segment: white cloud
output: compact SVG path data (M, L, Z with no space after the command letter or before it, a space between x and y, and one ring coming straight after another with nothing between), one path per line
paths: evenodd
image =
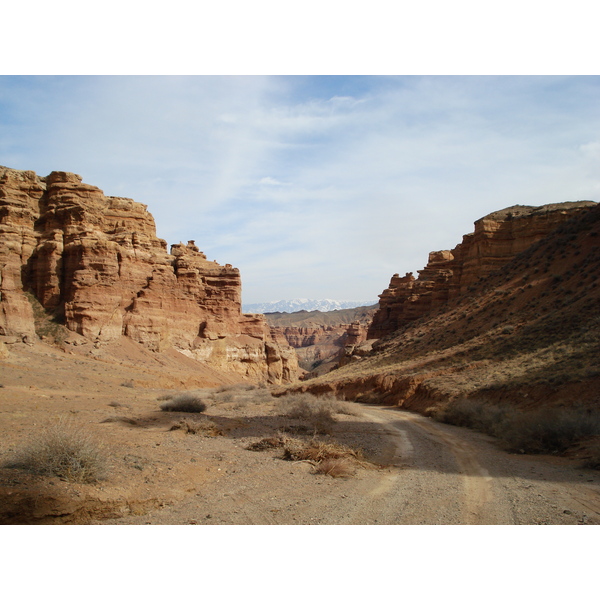
M270 177L264 177L260 179L259 184L263 185L272 186L279 186L286 185L286 184L274 178Z
M245 303L288 297L376 298L394 272L416 271L425 265L429 251L456 246L478 217L512 204L538 204L583 199L600 200L599 147L600 110L596 101L600 78L476 78L433 77L421 78L115 77L0 79L1 164L47 174L52 170L73 170L111 195L125 195L148 205L156 220L159 235L171 243L193 239L212 259L241 268Z

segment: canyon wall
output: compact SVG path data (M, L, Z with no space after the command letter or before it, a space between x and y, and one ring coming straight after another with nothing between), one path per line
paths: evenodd
M35 336L33 306L35 302L69 329L99 344L126 336L155 352L173 348L199 361L261 381L280 383L295 380L298 362L294 352L282 339L275 340L263 315L242 315L241 310L241 280L238 268L208 260L193 241L173 245L168 254L166 241L156 237L155 223L146 206L130 199L106 196L96 187L83 183L80 176L64 172L52 172L48 177L39 177L32 171L21 171L0 167L0 335Z
M536 207L524 206L513 206L490 214L476 221L474 232L463 236L463 241L452 250L430 252L427 266L418 272L418 279L408 272L404 277L394 274L387 289L380 295L379 307L368 330L368 339L380 338L397 330L407 323L415 320L446 304L450 300L468 292L470 286L500 268L533 244L543 239L560 225L580 212L597 205L593 202L567 202Z

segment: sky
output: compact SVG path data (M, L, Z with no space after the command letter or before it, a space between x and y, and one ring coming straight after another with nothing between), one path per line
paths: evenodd
M193 239L210 260L234 265L241 270L244 304L304 297L375 301L394 273L415 272L425 266L429 251L453 248L473 227L473 222L488 213L514 204L539 205L563 201L600 200L600 77L594 76L175 76L4 76L0 77L0 165L33 171L43 176L54 170L74 171L109 195L130 197L147 205L156 220L158 234L170 244Z

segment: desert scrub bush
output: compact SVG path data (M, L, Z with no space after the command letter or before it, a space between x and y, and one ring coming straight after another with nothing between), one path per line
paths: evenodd
M353 416L357 416L359 413L358 409L352 403L348 401L338 400L331 396L325 396L321 401L323 405L330 409L332 413L337 414L343 414Z
M584 462L582 466L586 468L600 470L600 441L597 441L589 448L590 454Z
M7 466L14 468L19 468L37 474L49 476L53 475L70 482L83 483L92 483L106 478L109 470L109 463L107 455L102 447L91 435L75 425L70 420L62 419L57 423L50 426L36 437L31 439L30 443L17 451L15 458Z
M195 421L188 419L182 419L171 427L169 431L182 430L187 434L192 434L194 435L199 434L211 437L221 436L223 433L221 429L213 422L209 420Z
M257 452L262 451L278 448L284 446L286 442L286 438L280 435L275 436L264 438L256 442L250 444L245 448L248 450Z
M509 451L528 453L558 453L563 452L580 440L600 434L600 413L582 409L554 408L550 407L516 416L504 424L499 436Z
M493 436L499 436L507 423L514 418L515 412L511 407L499 405L494 405L467 399L459 399L447 405L441 409L433 413L434 418L438 421L449 424L478 430Z
M240 384L228 385L221 386L215 390L217 393L228 392L233 392L233 393L253 390L257 388L257 386L253 384L243 383L238 383Z
M268 389L250 385L239 385L234 387L215 392L214 399L219 402L236 402L235 407L240 408L245 406L249 403L256 404L269 401L274 399Z
M36 334L42 338L48 338L56 344L62 344L67 338L70 332L64 325L64 318L57 314L52 314L46 311L33 293L25 291L25 295L32 307L34 319L34 326Z
M333 411L331 407L311 394L303 393L281 397L279 405L282 416L302 421L308 425L317 433L329 433L336 421L333 415Z
M346 445L330 442L325 442L314 439L309 442L305 442L292 438L283 438L283 459L293 461L305 461L311 463L315 473L327 474L333 477L340 477L352 475L355 467L360 466L366 468L372 466L365 459L361 450L352 448Z
M163 411L177 412L198 413L206 411L207 405L202 395L196 392L183 392L172 396L169 400L160 405L160 409Z
M324 474L335 478L340 477L348 477L353 475L355 471L350 462L344 459L327 459L314 466L314 472L318 474Z
M445 423L472 428L497 437L508 451L527 453L558 453L563 452L580 440L600 434L600 412L583 409L550 407L526 413L504 406L488 404L472 400L462 399L448 405L435 413L433 418Z

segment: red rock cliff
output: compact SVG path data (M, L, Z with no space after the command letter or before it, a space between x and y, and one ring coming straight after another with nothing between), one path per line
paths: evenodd
M97 342L110 341L124 335L155 351L173 347L187 355L226 370L273 383L291 381L296 377L297 360L290 346L275 341L263 316L241 314L241 279L238 269L207 260L193 242L173 245L169 255L166 242L156 237L155 223L146 206L130 199L105 196L100 189L83 183L80 176L63 172L53 172L47 177L38 177L33 171L19 171L0 167L0 333L6 335L35 335L32 307L25 292L33 293L45 310L58 316L69 329Z
M418 272L419 276L415 278L412 273L407 273L404 277L394 274L387 289L380 295L379 309L375 314L368 332L368 339L383 337L395 331L404 325L442 306L451 299L463 294L479 279L500 268L534 243L538 242L580 211L596 206L595 202L566 202L538 207L514 206L490 214L476 221L474 232L463 236L463 242L450 251L446 250L430 253L427 266Z

